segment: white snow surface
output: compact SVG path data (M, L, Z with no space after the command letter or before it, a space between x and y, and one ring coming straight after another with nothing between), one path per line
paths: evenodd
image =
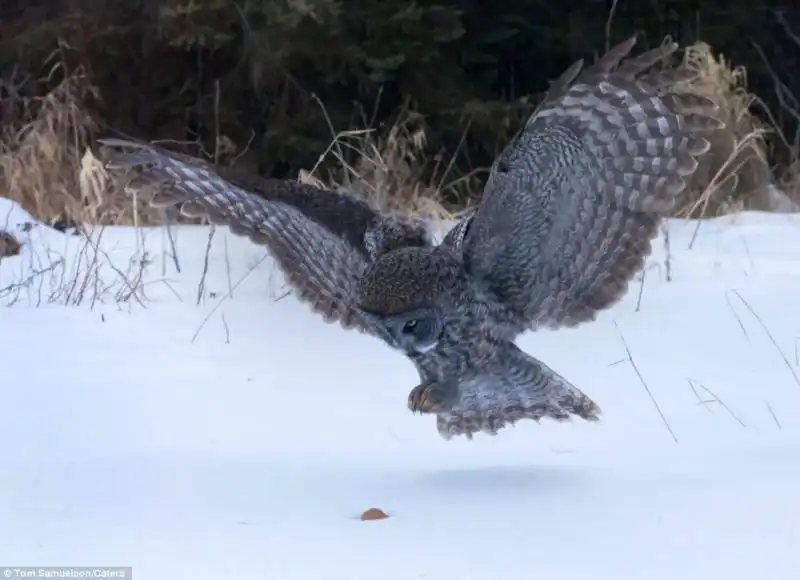
M669 259L662 236L646 269L620 304L581 328L527 333L518 343L590 395L604 409L600 423L519 423L495 436L441 440L431 416L413 415L406 407L407 394L418 382L413 365L375 339L327 324L290 296L276 301L283 290L276 270L258 247L218 228L211 243L204 289L197 304L209 229L197 226L174 228L181 272L166 257L165 228L95 230L95 248L87 252L85 238L21 224L31 218L0 199L0 224L21 236L22 255L0 261L0 329L0 566L133 566L137 580L236 578L241 580L574 579L743 579L798 580L800 565L800 216L751 213L704 222L669 221ZM125 300L131 257L144 247L148 252L144 296ZM360 521L359 514L374 506L391 516L381 521Z

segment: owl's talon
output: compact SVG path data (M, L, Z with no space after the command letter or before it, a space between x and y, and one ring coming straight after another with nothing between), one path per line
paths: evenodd
M458 390L447 383L434 382L419 385L410 391L408 399L408 407L412 412L427 413L438 413L446 411L452 404L457 396Z
M429 385L419 385L410 392L408 399L408 406L411 411L415 413L429 413L433 411L434 404L431 399Z

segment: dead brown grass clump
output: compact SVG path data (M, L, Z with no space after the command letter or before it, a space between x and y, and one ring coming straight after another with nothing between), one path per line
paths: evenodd
M163 215L135 197L128 196L91 152L98 127L84 104L98 95L80 71L70 76L46 96L25 103L23 120L8 126L0 136L0 183L6 195L44 222L149 225L163 223ZM430 155L428 143L429 131L422 116L406 108L387 131L353 130L337 132L315 166L299 173L299 180L322 186L347 189L383 210L432 218L450 219L481 196L481 184L473 174L455 175L451 157ZM719 105L719 115L729 128L713 135L711 153L705 157L674 214L681 217L707 217L742 209L771 209L768 189L773 176L767 160L765 136L769 129L753 115L752 108L759 100L747 90L745 69L730 64L707 44L700 41L686 48L682 60L660 71L662 82L670 83L679 91L705 95ZM246 164L246 150L232 161ZM444 199L460 201L455 205L445 203ZM334 164L325 163L333 156Z
M23 113L19 121L9 123L0 135L0 186L5 196L16 202L37 218L48 223L64 220L68 223L117 224L147 223L159 219L143 205L136 207L99 172L99 164L88 149L97 131L97 125L85 106L87 100L98 96L80 71L65 79L45 96L25 101L21 106Z
M773 178L767 157L766 135L772 130L753 114L753 106L762 104L757 97L748 91L745 68L731 65L722 55L716 55L707 43L697 42L685 48L682 60L658 71L660 82L670 83L676 91L704 95L719 106L717 114L726 124L726 129L713 134L711 152L704 158L674 212L675 216L694 218L711 217L744 209L775 210L770 188ZM445 191L452 198L477 200L481 197L480 184L470 175L447 182L450 164L438 159L425 159L423 153L426 143L426 127L414 113L408 112L383 137L367 131L341 132L320 158L320 162L330 155L335 156L342 171L315 176L316 167L309 172L301 172L300 180L321 185L325 183L346 188L386 210L449 219L463 207L448 207L442 201ZM357 153L357 161L349 164L353 152Z
M0 259L7 257L19 255L21 248L21 244L14 236L7 232L0 230Z
M766 108L764 103L747 89L747 75L744 67L733 65L704 42L698 41L684 49L682 59L658 71L660 82L670 84L673 90L705 96L718 106L717 116L726 124L726 129L710 134L711 150L702 160L673 214L678 218L707 218L747 209L770 211L787 211L792 202L773 187L774 176L768 160L766 137L775 129L755 116L754 107ZM409 111L383 137L364 130L339 133L320 159L320 163L327 155L335 155L342 170L320 178L313 176L316 167L309 172L301 172L300 180L346 188L371 201L383 209L436 218L453 219L467 203L455 206L443 204L444 192L451 198L474 202L481 198L481 185L471 174L447 181L452 165L444 159L425 159L426 129L419 116ZM788 172L800 198L800 160L793 172ZM356 163L349 164L345 159L354 151L358 154ZM782 189L791 195L792 186L782 183Z
M426 156L427 129L420 115L406 109L396 123L382 135L370 130L343 131L335 135L333 141L320 157L316 166L307 171L301 171L299 178L303 182L346 190L370 202L381 210L434 219L451 219L457 209L444 204L444 194L449 193L451 198L479 198L478 183L468 175L457 180L450 175L452 168L450 161L437 156L433 158ZM335 170L319 175L319 168L328 156L334 156L337 162ZM471 188L475 190L471 194L466 192Z
M711 217L740 209L768 209L765 202L772 176L767 157L766 135L770 129L753 115L751 107L759 102L756 96L747 91L746 69L731 65L722 55L715 56L711 47L703 42L697 42L685 48L682 61L664 73L677 91L702 95L709 98L719 106L718 117L728 125L725 130L713 134L711 151L702 161L676 211L676 216L693 218Z
M381 210L431 219L449 219L454 216L443 201L444 193L460 193L462 198L469 198L470 194L464 192L467 186L478 187L478 183L469 176L457 180L445 181L452 167L437 157L431 159L426 153L427 131L419 114L406 110L396 123L383 133L367 129L348 130L333 134L328 147L323 151L314 167L299 172L298 181L329 190L344 190L369 202ZM255 173L249 149L241 150L225 136L220 136L217 150L213 154L200 148L197 143L185 143L192 152L185 150L180 153L194 155L213 166L224 169L245 180ZM112 154L109 148L102 146L98 148L99 159L87 151L84 158L83 180L98 184L85 189L124 191L127 183L136 171L106 171L102 163L109 160ZM181 221L194 222L199 221L181 217Z

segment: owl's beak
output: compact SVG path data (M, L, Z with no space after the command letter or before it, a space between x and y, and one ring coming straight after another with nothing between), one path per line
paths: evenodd
M363 315L368 322L371 328L374 330L375 334L392 348L397 349L401 348L394 335L390 330L385 321L379 317L371 314L364 313Z
M390 347L395 348L399 348L399 345L396 340L393 334L383 325L379 324L377 327L380 336Z

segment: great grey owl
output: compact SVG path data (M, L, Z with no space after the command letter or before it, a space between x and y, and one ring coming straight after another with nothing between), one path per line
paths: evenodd
M106 166L110 169L135 169L129 188L150 190L154 207L179 207L185 216L202 217L268 248L300 299L326 319L371 334L404 353L417 368L421 382L408 394L409 409L436 415L439 432L446 440L456 435L492 434L521 419L598 419L600 407L564 378L514 345L515 338L528 329L570 327L590 321L625 295L631 277L642 268L662 218L669 213L701 156L709 150L708 132L723 128L709 100L662 87L651 67L678 49L671 43L626 60L636 41L635 37L615 47L583 71L579 60L551 85L548 95L492 166L481 202L436 245L423 221L382 214L363 200L292 181L238 176L194 158L131 141L106 139L100 143L121 148Z

